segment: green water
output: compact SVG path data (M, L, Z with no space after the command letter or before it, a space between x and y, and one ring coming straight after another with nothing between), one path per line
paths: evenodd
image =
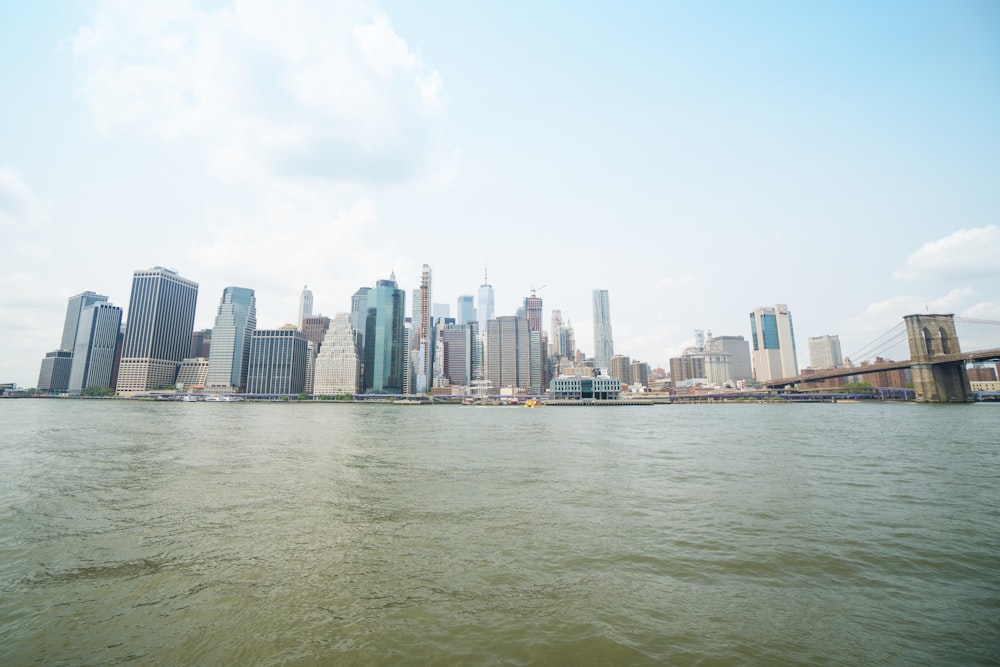
M245 665L408 664L462 665L997 664L1000 645L1000 406L887 404L745 405L545 409L312 404L156 403L125 401L7 400L0 407L0 665Z

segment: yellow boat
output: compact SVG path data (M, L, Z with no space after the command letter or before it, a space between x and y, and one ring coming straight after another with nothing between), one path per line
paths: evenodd
M533 408L538 407L542 407L543 403L540 399L534 398L530 398L525 403L525 407Z

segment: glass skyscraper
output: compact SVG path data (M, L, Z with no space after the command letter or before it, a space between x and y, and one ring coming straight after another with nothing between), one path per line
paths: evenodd
M479 331L484 335L487 331L487 321L494 319L494 293L493 286L489 284L487 275L484 269L484 282L480 287L478 293L477 316L479 324Z
M256 316L255 293L253 289L230 286L225 288L212 332L212 341L206 378L206 391L212 393L232 393L241 392L246 389L248 368L252 335L256 328Z
M104 302L96 302L84 308L80 314L69 384L69 392L76 395L89 388L110 388L113 374L118 338L121 330L122 309Z
M610 314L609 298L607 290L598 289L593 291L593 324L595 353L594 351L595 368L608 369L614 352Z
M61 341L58 350L48 353L42 362L37 389L43 392L53 392L66 391L69 387L69 382L72 370L72 358L76 344L76 338L81 314L85 308L97 303L107 303L107 297L91 291L87 291L69 298L64 323Z
M134 272L117 387L119 393L129 394L174 385L180 362L190 352L198 289L198 283L182 277L174 271L160 267L145 270L138 270Z
M476 320L476 312L474 302L474 297L471 295L460 295L457 300L457 313L456 324L463 325Z
M404 369L405 359L409 352L406 348L404 337L405 319L405 292L399 289L394 274L387 280L379 280L367 296L367 308L364 363L364 393L404 394Z

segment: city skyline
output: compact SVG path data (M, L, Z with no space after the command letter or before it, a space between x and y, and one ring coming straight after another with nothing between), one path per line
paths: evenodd
M10 66L0 73L0 85L11 94L0 113L0 317L0 382L37 383L39 360L58 345L67 298L88 289L127 305L129 271L165 263L201 284L195 330L213 326L214 301L228 284L255 288L261 329L295 321L301 285L314 289L316 312L345 312L356 287L394 270L406 292L417 288L421 265L433 266L435 301L454 304L459 295L476 294L487 261L496 315L513 314L534 285L545 284L544 303L573 325L579 348L593 354L590 290L608 289L614 302L614 351L661 366L692 344L694 328L749 337L748 311L761 304L787 303L795 314L800 368L809 336L837 335L847 357L910 313L934 311L1000 320L1000 191L1000 47L995 38L1000 9L978 2L849 3L820 7L788 3L720 8L697 3L575 8L508 3L501 7L386 2L300 3L289 9L226 1L206 6L143 7L88 0L71 6L46 0L0 9L0 49ZM643 254L614 252L609 240L649 249Z

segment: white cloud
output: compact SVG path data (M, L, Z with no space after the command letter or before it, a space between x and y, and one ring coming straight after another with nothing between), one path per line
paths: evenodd
M82 68L84 94L98 127L108 132L129 128L174 141L194 141L214 174L227 179L301 177L350 182L397 182L420 178L427 166L452 152L439 149L439 121L445 106L441 77L394 31L386 15L367 2L329 2L301 0L284 3L235 0L211 11L189 3L138 3L108 0L100 4L93 23L78 32L72 42Z
M901 280L972 280L990 277L1000 277L1000 228L990 225L985 227L959 230L939 240L928 242L907 258L902 267L893 273L893 278Z

